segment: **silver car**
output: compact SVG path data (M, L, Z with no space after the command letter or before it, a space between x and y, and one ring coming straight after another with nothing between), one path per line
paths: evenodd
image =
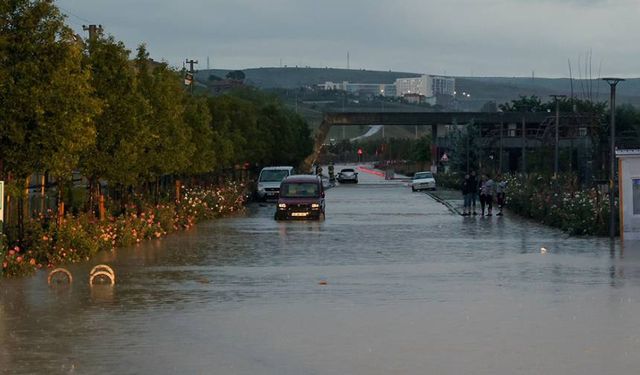
M344 168L338 173L337 177L337 181L341 183L358 183L358 174L354 169L350 168Z
M271 199L277 199L279 194L280 184L283 179L293 174L294 174L294 168L290 166L275 166L271 167L266 167L262 169L258 178L256 193L258 199L263 201Z
M436 190L436 181L431 171L426 171L424 172L418 172L414 175L410 185L413 191L426 190Z

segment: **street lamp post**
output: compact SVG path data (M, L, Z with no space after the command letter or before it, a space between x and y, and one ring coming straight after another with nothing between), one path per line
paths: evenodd
M601 78L610 85L610 158L609 189L609 198L610 220L609 226L610 232L610 238L614 240L615 234L615 217L614 206L615 202L614 197L615 175L615 105L616 87L619 82L624 81L624 79L618 78L612 78Z
M500 112L501 117L500 128L500 133L499 142L500 140L499 147L499 174L501 174L503 170L503 119L503 112Z
M556 106L555 127L555 146L554 167L554 176L557 177L559 169L559 99L567 97L565 95L549 95L554 98Z

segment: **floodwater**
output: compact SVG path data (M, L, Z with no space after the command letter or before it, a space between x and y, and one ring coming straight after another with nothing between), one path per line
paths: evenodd
M611 246L607 239L569 237L558 231L513 217L459 217L423 193L413 193L401 183L385 182L378 177L361 173L361 184L328 190L326 222L274 222L274 205L251 205L243 215L201 224L194 230L101 256L87 264L70 267L74 275L74 285L48 288L44 272L32 278L3 281L0 287L0 372L9 374L54 373L104 374L525 374L638 374L640 366L640 245ZM100 261L113 265L118 278L116 286L88 286L88 271Z

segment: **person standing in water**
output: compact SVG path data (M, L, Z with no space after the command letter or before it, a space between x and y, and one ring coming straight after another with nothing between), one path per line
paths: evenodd
M485 205L487 206L487 216L492 216L493 200L494 191L495 187L495 182L489 175L485 176L485 181L482 188L481 194L485 195L484 196ZM484 213L484 207L483 210Z
M506 186L507 184L505 180L499 175L497 178L498 181L496 185L496 198L499 212L495 215L499 216L503 216L503 208L506 201Z
M464 202L463 205L463 211L462 216L467 216L471 215L471 205L472 187L470 178L470 174L466 174L463 181L461 185L461 190L463 197Z
M476 208L476 201L478 193L479 183L477 179L477 176L475 171L471 171L469 181L470 179L470 186L471 190L470 191L471 199L472 213L474 216L477 215Z

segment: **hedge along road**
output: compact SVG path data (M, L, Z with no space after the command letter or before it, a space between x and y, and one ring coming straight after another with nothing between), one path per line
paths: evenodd
M544 374L629 374L638 371L640 344L640 256L638 247L610 248L607 239L570 238L558 231L512 217L462 218L422 193L413 193L402 183L385 181L377 176L361 172L359 185L338 186L327 192L327 219L323 222L274 222L274 204L253 204L240 216L207 222L190 231L100 256L89 264L69 267L74 275L74 285L48 288L44 272L32 278L2 281L0 289L0 368L9 373L100 373L333 374ZM112 265L119 278L115 286L88 286L88 272L98 262Z

